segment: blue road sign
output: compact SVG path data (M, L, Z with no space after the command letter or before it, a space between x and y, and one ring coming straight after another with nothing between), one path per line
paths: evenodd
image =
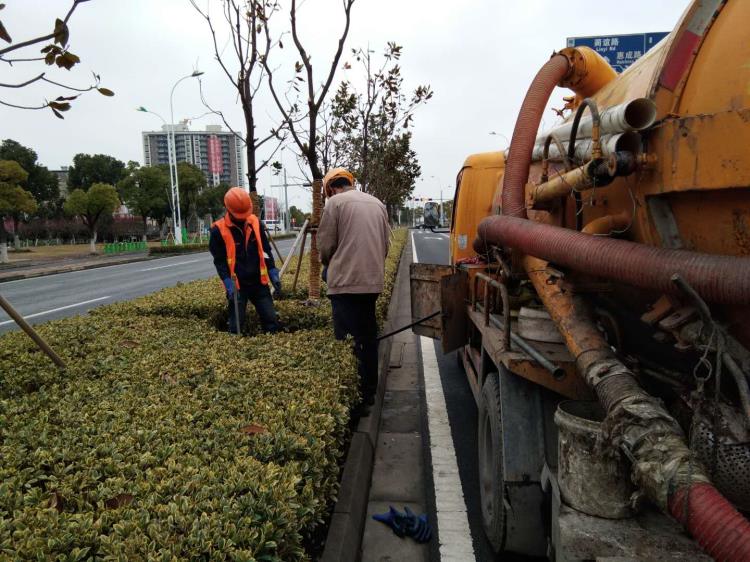
M602 36L579 37L567 38L567 47L588 46L598 53L619 73L627 68L668 34L667 32L655 32L651 33Z

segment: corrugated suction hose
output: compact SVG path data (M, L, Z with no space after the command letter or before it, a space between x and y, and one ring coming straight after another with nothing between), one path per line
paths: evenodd
M709 254L650 246L624 240L592 236L572 230L508 216L493 216L485 219L479 224L476 251L483 253L486 244L510 247L519 251L586 274L619 281L633 286L665 293L674 293L678 290L671 281L672 274L679 273L706 301L728 304L750 304L750 258Z
M526 214L524 187L528 179L529 168L540 122L552 91L567 74L569 70L568 58L556 53L539 71L529 87L518 116L511 141L511 154L506 163L503 182L502 201L503 214L525 218Z
M689 498L686 503L687 488L682 488L672 495L669 501L670 512L677 520L683 523L702 548L718 562L747 562L750 558L750 524L711 484L697 483L690 487ZM688 517L684 516L685 507L688 507Z

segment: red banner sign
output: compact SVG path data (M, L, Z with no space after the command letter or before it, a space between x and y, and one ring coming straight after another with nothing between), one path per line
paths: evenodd
M217 135L211 135L208 139L208 163L209 173L214 174L224 174L224 169L221 151L221 142Z

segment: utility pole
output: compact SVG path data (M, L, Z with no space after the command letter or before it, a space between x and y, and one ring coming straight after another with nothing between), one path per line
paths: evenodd
M285 231L289 233L290 227L289 207L288 200L288 188L287 175L286 168L284 168L284 189L285 211Z
M442 227L444 223L444 219L443 200L443 194L442 196L443 191L441 187L440 192L440 205L439 226Z
M312 184L308 183L288 183L286 170L284 167L284 180L282 184L271 184L270 187L284 187L285 211L285 228L287 232L291 229L291 221L289 212L288 197L288 187L311 187Z

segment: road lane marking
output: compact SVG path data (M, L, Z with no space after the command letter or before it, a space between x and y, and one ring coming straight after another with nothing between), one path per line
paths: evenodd
M449 419L437 359L432 339L420 335L424 380L424 385L427 408L428 430L431 455L436 509L436 525L440 542L439 549L441 562L445 562L475 560L475 556L463 490L460 478Z
M60 311L69 309L104 300L111 298L111 296L105 296L89 300L44 311L28 315L23 317L26 320L40 316L53 313ZM0 322L0 326L6 325L14 322L14 320L8 320Z
M166 265L142 269L139 271L143 272L146 271L150 271L162 269L172 267L189 264L204 261L204 259L195 259L188 261L170 264Z
M432 340L420 335L425 396L427 408L428 432L431 455L436 511L436 520L435 524L440 540L439 550L441 562L462 562L476 559L468 520L467 509L460 477L447 408L443 391L437 357ZM413 230L412 237L413 262L419 263ZM422 239L434 237L421 236Z

